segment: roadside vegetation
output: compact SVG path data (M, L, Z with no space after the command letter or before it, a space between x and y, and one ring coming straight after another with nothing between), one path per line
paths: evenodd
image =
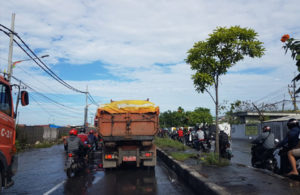
M230 165L230 161L228 159L220 158L218 154L211 152L213 153L205 153L201 154L200 160L206 165L208 165L212 166L212 165L220 167L226 166Z
M156 146L157 146L162 149L173 149L181 151L183 151L189 148L189 147L184 145L180 142L169 138L163 138L155 137L155 142Z
M165 138L155 137L155 142L156 146L163 150L169 155L171 156L176 160L180 161L184 161L189 159L193 159L199 161L205 165L216 166L220 166L220 167L224 166L228 166L230 163L230 161L226 159L220 158L219 159L219 155L213 152L209 153L200 153L193 149L189 147L184 145L180 142L166 137Z
M173 111L170 110L160 113L159 120L160 118L160 125L162 128L171 127L177 127L182 126L180 127L190 126L194 126L198 123L201 124L212 124L213 120L213 117L210 112L210 109L206 108L198 107L196 108L192 111L185 111L180 105L177 110Z
M50 147L54 145L61 144L62 142L61 140L53 141L49 142L49 141L42 142L38 142L34 144L28 144L25 142L21 140L20 142L20 140L16 140L15 144L17 152L18 153L22 152L29 149L36 148L46 148Z
M175 159L179 161L184 161L190 158L198 158L198 155L194 153L190 153L176 152L172 152L170 155Z

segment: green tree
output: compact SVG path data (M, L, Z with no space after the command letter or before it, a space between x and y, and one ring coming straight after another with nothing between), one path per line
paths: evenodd
M175 111L171 111L169 110L165 112L160 113L160 126L164 128L165 127L170 127L189 126L195 126L196 123L211 124L213 120L209 109L205 108L197 108L193 111L186 111L181 107L180 107Z
M252 58L257 57L261 57L264 53L263 43L257 39L258 34L252 29L246 28L242 28L239 26L234 26L229 28L223 27L217 27L206 41L200 41L194 44L193 48L188 51L188 55L186 61L190 65L191 69L197 71L192 76L197 93L198 91L202 93L207 92L215 103L216 119L216 133L219 134L218 123L218 114L219 104L218 89L220 76L226 74L229 68L236 64L239 61L243 60L245 55ZM219 140L217 135L216 138L216 152L219 153ZM215 91L215 97L210 93L209 88L213 86Z
M283 47L285 51L286 54L289 49L291 52L291 57L296 60L296 65L299 72L300 72L300 41L299 39L289 38L291 37L287 34L286 34L282 36L281 41L286 44ZM291 81L299 81L300 79L300 74L299 74ZM299 87L296 91L296 94L300 92L300 88ZM296 102L294 101L295 109L296 107Z
M206 108L198 107L192 112L190 112L189 119L189 125L194 126L198 123L201 124L212 124L213 118L211 114L210 115L210 110Z

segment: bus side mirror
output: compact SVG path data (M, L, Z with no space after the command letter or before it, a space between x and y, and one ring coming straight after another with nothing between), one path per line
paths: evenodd
M22 106L27 106L29 103L29 96L27 91L21 91L21 102Z

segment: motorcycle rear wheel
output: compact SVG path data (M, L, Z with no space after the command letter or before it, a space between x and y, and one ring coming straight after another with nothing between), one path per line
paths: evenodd
M75 172L70 168L69 167L66 171L66 174L68 178L74 177L75 176Z

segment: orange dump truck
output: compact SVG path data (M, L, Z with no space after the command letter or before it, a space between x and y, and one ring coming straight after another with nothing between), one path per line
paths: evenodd
M122 101L113 101L110 103L102 105L98 108L95 119L95 125L97 128L99 133L103 140L103 152L102 156L104 168L111 168L120 166L124 162L135 162L137 167L141 166L147 166L154 167L156 164L156 148L154 144L154 135L158 132L159 124L159 108L149 101L137 100L126 100Z

